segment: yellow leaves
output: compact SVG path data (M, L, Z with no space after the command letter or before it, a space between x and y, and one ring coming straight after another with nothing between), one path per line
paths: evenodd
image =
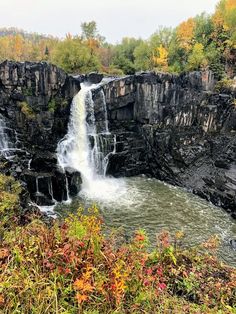
M214 15L212 16L212 20L215 27L222 27L224 23L224 20L222 15L221 12L217 11L216 11Z
M184 236L184 232L183 231L179 231L175 233L175 238L178 240L182 239Z
M13 46L15 57L14 59L18 61L21 60L21 57L23 53L23 50L24 40L22 36L18 34L19 35L14 36L13 39Z
M157 55L153 55L153 62L155 67L157 67L162 70L167 70L168 66L168 50L161 45L160 46L156 48L155 53Z
M180 47L188 51L191 49L192 45L192 41L194 37L194 34L195 22L193 18L189 18L187 21L183 22L178 26L177 31L177 38L179 42Z
M113 274L114 278L113 284L111 286L115 299L117 304L120 304L121 301L123 296L124 296L125 290L127 288L126 281L130 274L129 273L125 268L126 265L125 265L124 261L120 260L118 261L117 261L113 270Z
M236 0L224 0L220 1L216 9L216 11L212 17L212 20L215 26L219 28L220 27L222 27L225 32L229 32L234 28L235 28L236 5Z
M227 32L228 30L229 32L230 28L227 24L223 24L223 30Z
M207 68L208 62L205 56L204 51L204 46L200 43L196 43L193 47L192 51L188 58L188 70L193 71L191 70L196 70L203 69Z

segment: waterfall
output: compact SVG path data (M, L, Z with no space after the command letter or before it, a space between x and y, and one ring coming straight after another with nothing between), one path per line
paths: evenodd
M80 195L89 198L103 200L116 195L117 191L120 187L120 181L112 178L105 177L106 171L110 156L115 153L116 137L109 133L108 124L107 111L104 93L102 91L102 107L104 119L104 125L100 133L97 132L94 109L94 103L92 97L92 90L98 86L81 84L81 89L78 94L73 98L67 135L58 143L57 152L58 164L64 173L68 167L80 172L82 179L82 188Z
M54 197L53 193L52 180L53 179L49 178L48 186L48 190L52 200L55 205L57 202Z
M5 158L10 160L10 159L14 158L14 154L12 153L17 149L15 149L13 144L10 140L8 135L11 130L12 132L12 130L8 128L4 120L4 118L0 113L0 154L4 156Z

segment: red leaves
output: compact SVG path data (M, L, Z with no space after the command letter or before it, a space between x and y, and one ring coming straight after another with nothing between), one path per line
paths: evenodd
M167 287L165 283L159 283L158 288L161 290L165 290Z
M44 293L52 294L56 286L58 293L58 302L64 305L65 299L79 309L85 309L91 305L96 307L101 313L105 313L103 305L111 312L122 308L133 309L137 312L146 310L145 304L149 304L148 313L151 307L157 309L159 305L172 295L177 293L187 299L193 298L198 302L212 306L221 305L229 306L235 302L236 274L231 268L223 266L214 258L205 255L199 254L194 250L183 250L179 247L170 245L169 232L164 232L158 236L158 244L154 251L150 253L146 247L147 243L147 238L144 232L137 232L132 240L127 244L121 241L116 241L111 238L105 239L102 234L100 222L95 217L74 216L61 228L57 225L50 228L45 226L29 225L26 230L22 228L17 236L0 248L0 264L4 263L4 267L0 267L0 273L6 284L3 292L0 296L0 305L12 304L10 298L14 297L20 304L24 304L24 300L20 300L23 294L18 294L23 284L28 292L38 282L47 284L47 290L39 290L39 295L45 299ZM30 274L29 278L22 283L22 275L26 273ZM215 241L206 244L211 248L215 248ZM32 304L38 298L34 295L30 300ZM12 276L15 271L15 277L9 281L8 275ZM8 289L9 282L13 283Z

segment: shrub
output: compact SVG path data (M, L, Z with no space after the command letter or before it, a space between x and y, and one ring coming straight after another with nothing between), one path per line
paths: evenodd
M175 239L171 240L168 233L164 232L158 236L158 241L155 249L151 253L148 247L148 240L144 231L137 231L132 239L128 242L111 232L108 239L103 233L103 223L98 214L97 207L92 207L85 215L81 208L76 215L71 215L64 221L56 220L50 228L38 219L23 227L17 227L10 231L6 232L0 246L0 312L9 313L104 313L233 313L236 300L236 270L223 265L212 256L205 253L205 248L215 250L217 243L216 239L212 239L198 249L180 249L182 233L177 233Z
M48 104L48 110L53 113L56 109L56 102L54 98L52 98Z
M226 92L228 91L232 88L233 84L233 80L226 78L224 78L222 79L216 83L215 88L216 91L219 92Z
M36 116L35 112L33 110L27 102L20 102L20 105L19 103L21 110L21 111L25 116L27 119L31 120L35 118Z
M1 174L0 175L0 239L8 228L16 222L17 218L18 210L20 206L20 198L19 196L22 190L19 182L15 181L16 180L12 177Z

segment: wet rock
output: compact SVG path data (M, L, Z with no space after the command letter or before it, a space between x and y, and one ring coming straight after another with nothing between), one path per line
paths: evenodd
M222 94L215 93L212 72L184 73L178 76L166 73L150 73L146 72L111 80L93 92L94 106L97 130L103 131L105 118L104 99L107 106L107 116L110 134L106 139L109 147L107 174L117 176L127 176L143 174L149 175L173 184L182 186L232 213L235 218L236 196L236 121L236 108L231 104L236 96L233 91ZM30 62L21 63L6 61L0 64L0 112L8 122L8 135L16 145L17 150L13 159L7 161L7 165L0 159L1 172L10 174L27 183L27 188L33 200L50 205L53 199L59 202L67 199L68 195L78 195L81 183L80 173L68 168L66 174L61 172L57 164L56 151L57 143L66 135L70 112L70 105L73 97L80 89L80 83L86 80L98 84L104 77L96 72L85 76L72 77L55 66L42 62L38 63ZM38 179L39 192L36 185ZM91 139L91 146L95 139Z
M72 171L72 169L70 169L70 173L67 168L66 175L68 180L68 184L69 194L71 197L75 197L79 192L81 189L82 180L81 177L80 173L76 171Z
M86 75L86 79L89 83L93 84L97 84L101 82L104 76L102 75L104 74L100 74L95 72L92 72Z
M230 244L235 251L236 249L236 239L231 239L230 242Z

